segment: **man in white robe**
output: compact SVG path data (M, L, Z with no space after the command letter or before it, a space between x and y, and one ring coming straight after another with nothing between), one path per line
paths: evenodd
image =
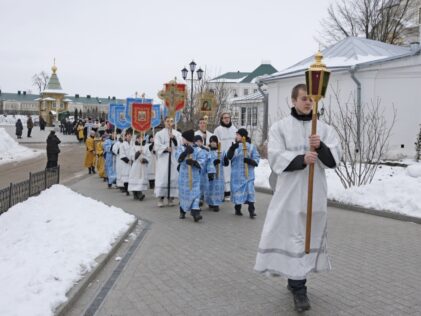
M181 142L181 134L173 128L173 118L167 117L165 121L165 128L155 134L154 143L154 147L157 158L156 163L155 186L155 195L159 198L158 205L160 207L164 206L164 198L168 197L167 206L175 206L174 198L178 197L178 173L177 169L178 163L175 154L177 147L182 145Z
M121 176L120 181L123 183L124 187L124 191L126 195L130 195L128 189L129 175L131 167L131 162L132 162L130 158L131 154L131 141L132 133L131 129L127 130L125 134L123 143L120 144L120 160L123 162L121 166Z
M142 191L148 190L148 166L150 159L150 154L149 150L146 146L142 146L141 139L140 135L138 135L131 149L130 159L132 160L132 163L129 175L128 187L128 191L133 193L133 198L142 201L145 197Z
M235 141L237 129L231 122L231 115L227 112L223 112L221 116L220 122L220 126L216 127L214 131L214 135L216 135L221 144L221 152L227 152L228 150ZM226 197L230 195L231 179L231 166L229 165L224 167L225 183L225 195Z
M210 138L213 134L209 131L207 129L207 122L204 118L200 118L199 121L199 130L195 131L194 135L198 135L202 137L204 146L209 147L210 142L209 140Z
M322 121L318 121L317 135L310 136L311 132L312 100L307 96L305 84L295 86L292 92L292 101L294 105L290 115L272 125L269 135L268 152L268 157L271 168L277 179L273 197L269 205L256 259L255 271L272 275L282 276L288 279L288 289L293 293L295 308L299 312L310 309L306 288L307 275L311 272L329 271L331 267L327 251L326 237L327 233L327 188L325 172L325 168L335 168L339 163L341 155L340 142L336 133L333 129ZM309 168L307 166L313 163L315 168L313 199L313 210L311 236L311 248L309 254L305 254L306 217ZM314 147L317 151L310 151L310 147Z
M123 161L120 158L120 148L123 142L122 135L117 135L116 139L117 139L112 148L112 151L115 156L116 179L116 186L122 190L122 192L124 188L124 184L122 181L121 175L123 165Z

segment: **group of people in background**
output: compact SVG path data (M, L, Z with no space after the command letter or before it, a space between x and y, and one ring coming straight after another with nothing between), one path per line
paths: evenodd
M182 132L175 129L173 119L169 117L165 118L164 128L154 134L145 135L135 134L131 128L122 131L110 128L105 122L95 126L90 119L83 125L80 121L77 126L79 140L84 129L88 134L85 141L86 151L84 164L90 174L97 174L107 182L109 188L117 187L127 195L132 195L135 200L143 201L147 189L153 189L159 207L179 205L179 218L184 220L189 212L196 223L202 219L201 207L206 203L211 210L218 212L221 204L229 198L234 205L234 215L242 216L241 208L244 203L248 206L249 217L253 219L256 215L255 211L254 168L258 165L260 157L256 147L252 142L245 128L236 129L232 123L230 114L226 112L221 115L220 125L212 133L207 130L207 121L201 118L198 123L198 130L187 130Z

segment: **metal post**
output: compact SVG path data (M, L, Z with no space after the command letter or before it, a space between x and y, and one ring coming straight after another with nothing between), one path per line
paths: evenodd
M29 176L29 182L28 197L32 196L31 195L31 190L32 184L31 186L32 180L32 174L30 171Z
M192 122L193 118L193 79L194 71L191 71L191 97L190 112L191 116L190 119Z
M9 194L9 209L12 205L12 193L13 183L10 183Z

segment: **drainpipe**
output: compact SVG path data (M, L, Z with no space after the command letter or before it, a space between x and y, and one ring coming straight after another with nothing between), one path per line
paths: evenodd
M259 80L257 80L257 84L259 92L262 94L264 99L263 100L264 109L263 118L263 127L261 143L262 145L268 138L268 95L264 93L264 92L262 89L263 83Z
M350 70L350 73L351 77L356 84L357 86L357 146L356 151L359 152L361 148L361 142L360 144L361 138L361 82L355 77L355 73L357 69L356 65L353 65Z

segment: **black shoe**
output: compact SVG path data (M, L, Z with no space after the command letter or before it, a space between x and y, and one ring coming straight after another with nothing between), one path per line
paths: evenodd
M108 183L108 188L112 188L112 184Z
M185 215L187 213L183 211L180 211L179 219L185 219Z
M137 191L135 191L134 190L133 195L134 200L139 199L139 196Z
M243 215L241 211L241 205L235 205L235 215L240 216L242 216Z
M248 205L249 203L248 209L250 218L253 219L254 219L254 218L256 215L255 211L254 202L249 202Z
M219 206L214 206L213 209L214 212L219 212L220 209Z
M294 302L295 310L298 312L302 312L310 309L311 307L306 292L298 291L300 292L293 293Z
M145 199L145 194L144 194L141 192L139 192L138 197L139 201L143 201L144 197Z
M92 166L92 173L95 174L96 174L95 170Z
M92 170L93 169L89 168L89 174L92 174Z
M191 210L191 214L195 222L197 222L203 218L201 214L200 216L200 211L196 210Z

